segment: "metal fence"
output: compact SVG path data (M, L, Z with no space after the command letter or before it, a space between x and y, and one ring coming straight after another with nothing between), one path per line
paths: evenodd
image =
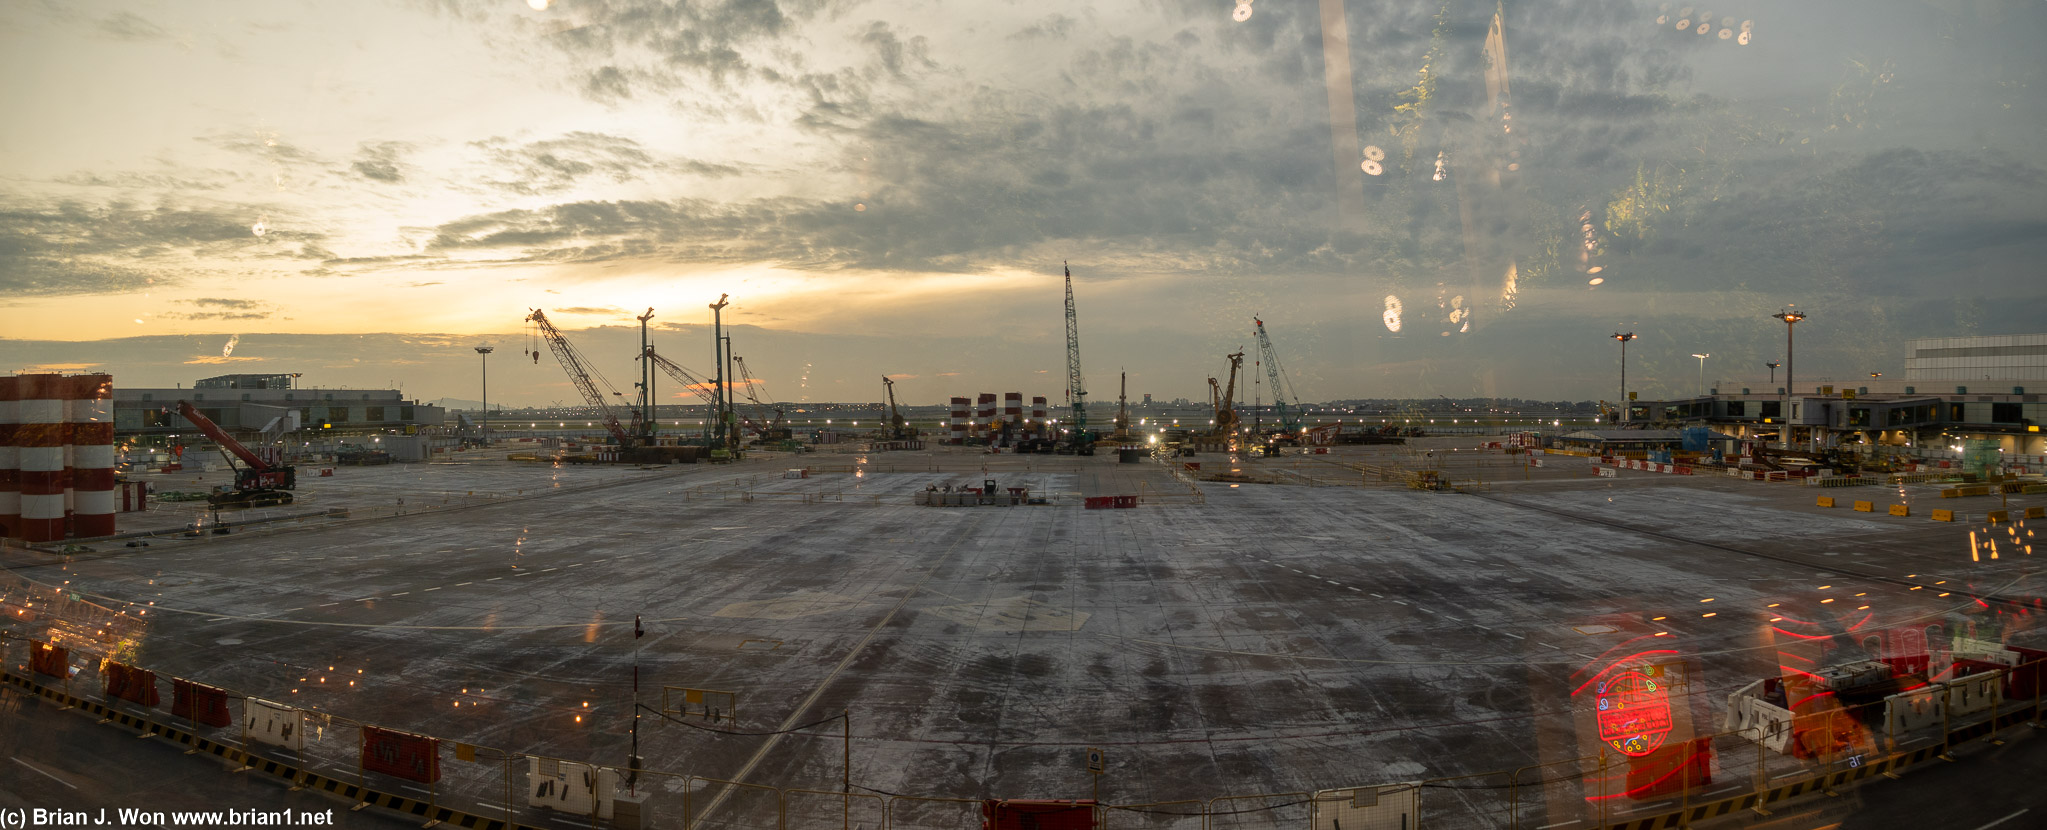
M1216 795L1205 799L1133 804L1078 802L1089 807L1099 830L1374 830L1378 828L1534 828L1578 821L1593 827L1664 827L1754 809L1812 792L1830 791L1931 758L1946 758L1967 741L2001 742L2000 730L2040 721L2043 660L1922 685L1865 706L1818 709L1690 739L1682 744L1700 763L1678 765L1677 784L1630 795L1629 757L1607 751L1512 769L1311 791ZM259 723L248 696L224 692L242 710L229 726L207 726L169 713L170 706L139 705L132 685L113 689L102 671L112 659L80 644L119 641L123 615L16 578L4 588L8 617L27 618L29 610L64 616L73 646L60 671L30 658L33 642L9 633L0 645L0 682L146 734L171 739L228 762L373 805L472 827L669 827L697 830L968 830L981 822L982 799L891 793L859 786L860 770L849 768L839 789L787 787L712 778L675 770L631 769L416 736L429 744L439 776L430 782L378 772L367 764L372 726L335 713L301 711L302 748L290 749L266 743L250 731ZM828 769L852 761L852 742L886 737L849 735L846 760L829 758ZM826 739L845 725L826 719ZM43 708L39 716L75 716ZM2007 699L2014 689L2031 699Z

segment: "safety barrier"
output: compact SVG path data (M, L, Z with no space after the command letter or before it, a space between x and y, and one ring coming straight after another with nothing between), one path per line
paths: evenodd
M1835 498L1828 496L1817 497L1816 504L1818 507L1829 508L1835 507Z
M1843 477L1810 477L1804 480L1807 486L1822 487L1874 486L1880 483L1875 476L1845 476Z
M1093 830L1278 830L1308 823L1313 830L1418 825L1425 812L1431 826L1535 827L1574 824L1610 828L1667 828L1837 788L1938 757L1951 758L1954 747L2042 717L2039 678L2047 661L2017 662L2019 651L1957 639L1957 667L1974 667L1978 673L1893 694L1866 713L1838 706L1795 714L1762 700L1761 680L1730 696L1722 731L1689 739L1683 751L1712 758L1711 775L1634 800L1608 790L1627 759L1610 754L1561 759L1515 769L1326 789L1134 804L1069 801L1092 812L1078 827ZM332 793L357 804L478 830L557 826L555 815L612 827L678 826L690 830L822 830L830 825L891 830L958 830L972 826L995 801L889 793L854 784L856 769L849 766L825 788L782 787L504 751L357 723L329 713L290 709L226 692L219 705L242 701L242 718L212 719L187 695L166 719L124 667L92 694L79 688L100 675L70 676L71 657L45 649L30 652L31 673L0 665L0 685L33 694L112 724L171 741L292 785ZM275 710L303 731L290 760L273 757L282 738L267 714ZM790 731L829 725L816 736L830 741L844 728L850 757L852 732L835 716ZM424 797L398 792L406 780L427 784ZM2017 663L1982 669L1997 658Z

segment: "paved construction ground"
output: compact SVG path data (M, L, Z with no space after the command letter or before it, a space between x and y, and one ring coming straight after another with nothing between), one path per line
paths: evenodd
M775 787L953 798L1088 798L1147 804L1475 775L1424 793L1433 827L1502 825L1506 769L1543 764L1514 795L1531 827L1589 820L1567 760L1597 751L1570 692L1633 634L1656 635L1690 664L1681 681L1699 733L1716 732L1727 692L1778 672L1769 619L1783 614L1839 629L1871 614L1881 625L1962 627L1987 618L1972 593L2030 602L2043 590L2025 541L1979 523L1995 499L1942 500L1930 486L1824 490L1843 499L1875 499L1879 513L1814 507L1815 487L1629 471L1601 479L1583 459L1549 456L1541 468L1465 439L1432 439L1415 448L1339 448L1328 456L1184 459L1247 481L1187 481L1163 461L985 454L966 450L757 456L735 464L644 468L516 463L482 452L460 461L339 470L302 477L299 504L221 517L277 520L192 537L179 531L214 518L186 502L123 518L124 530L164 532L69 555L6 550L16 590L60 589L123 614L99 648L140 666L329 714L306 755L351 771L357 722L408 730L484 748L475 764L443 751L448 777L433 797L476 814L505 814L503 752L626 765L637 669L640 703L699 711L640 721L646 769ZM759 794L654 774L641 782L661 816L700 815L730 826L775 827L773 808ZM990 478L1006 492L1001 506L929 507L912 503L928 487L977 487ZM897 823L965 827L971 805L896 802ZM788 824L842 821L836 797L791 795ZM1421 465L1445 469L1467 492L1413 491L1396 472ZM1116 816L1111 823L1197 829L1185 806ZM1753 773L1753 759L1723 753L1715 789L1734 789ZM1298 808L1214 818L1214 828L1282 825ZM1137 509L1083 510L1082 497L1139 494ZM1931 523L1922 514L1935 505L1975 511L1978 523ZM160 489L199 489L226 477L225 473L164 477ZM16 749L17 758L48 763L68 751L56 743ZM2011 643L2047 649L2047 634L2005 625ZM1217 802L1213 810L1270 806L1282 798ZM520 805L519 820L578 826ZM1011 486L1052 503L1008 506ZM1084 768L1089 747L1107 756L1098 780ZM15 633L42 637L47 619L15 622ZM878 826L878 799L847 820ZM683 705L683 687L727 693ZM2004 540L1996 560L1971 534ZM2043 796L2012 794L2013 810ZM1908 518L1880 512L1910 502Z

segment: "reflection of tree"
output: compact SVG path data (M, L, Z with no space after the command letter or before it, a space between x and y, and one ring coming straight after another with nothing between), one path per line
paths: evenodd
M1403 180L1414 172L1413 163L1430 102L1433 98L1437 80L1434 70L1443 55L1449 29L1447 19L1449 8L1447 2L1435 16L1430 45L1418 71L1418 79L1414 87L1394 93L1394 123L1390 130L1400 140L1402 151L1401 165Z

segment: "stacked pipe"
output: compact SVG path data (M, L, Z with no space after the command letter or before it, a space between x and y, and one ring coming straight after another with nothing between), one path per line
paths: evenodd
M951 411L948 423L951 431L951 439L954 444L962 443L967 433L968 425L969 399L962 397L950 397Z
M997 396L992 393L979 393L976 425L975 429L976 433L990 431L994 425L997 414L996 402Z
M64 395L68 389L67 379L55 374L16 375L18 416L13 444L17 449L20 514L19 526L12 533L27 542L46 542L63 539L65 528L66 443L69 436Z
M16 433L19 420L19 377L0 377L0 538L15 538L21 536L21 519L18 450L16 446Z
M111 405L112 380L109 374L91 374L67 378L70 387L66 402L70 438L67 453L71 470L69 500L72 535L82 537L108 536L116 532L115 517L117 502L115 472L114 427Z

